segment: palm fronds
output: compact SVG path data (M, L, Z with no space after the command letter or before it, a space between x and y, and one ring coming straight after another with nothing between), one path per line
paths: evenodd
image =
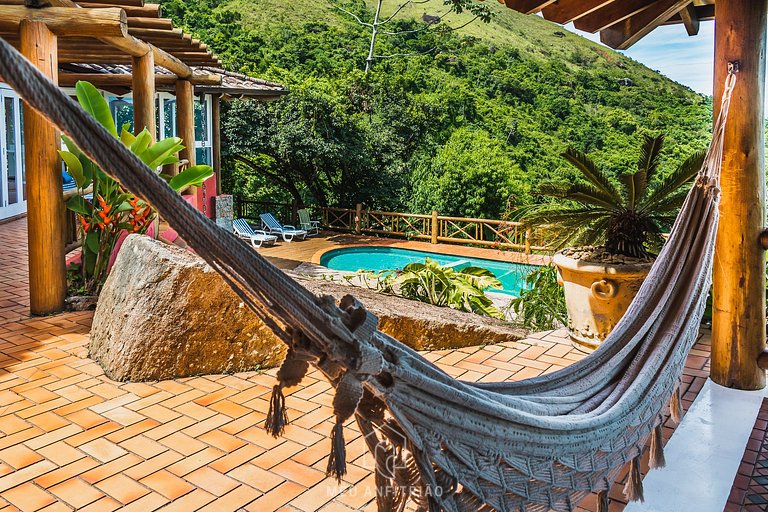
M562 156L578 169L584 181L567 185L543 185L540 191L543 195L557 198L560 202L541 205L523 210L519 215L525 225L538 227L548 239L548 245L556 250L575 244L584 245L604 244L608 251L634 257L647 257L647 250L657 250L663 242L661 232L672 224L687 192L686 186L700 170L704 160L704 152L697 153L688 158L671 174L660 178L660 162L664 139L664 135L645 136L642 144L636 170L621 176L616 183L585 154L570 147Z

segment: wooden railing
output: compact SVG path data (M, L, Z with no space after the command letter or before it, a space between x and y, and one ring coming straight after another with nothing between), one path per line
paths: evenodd
M441 216L434 210L431 215L364 210L360 204L354 209L327 207L319 207L321 226L327 229L357 233L378 234L395 237L428 240L434 244L442 242L466 245L476 245L512 249L528 253L547 250L544 242L535 230L527 229L520 223L498 220Z
M235 218L242 218L260 223L260 214L269 212L274 214L277 218L284 222L294 224L298 221L297 216L297 205L295 204L250 200L235 196L234 201L234 214Z

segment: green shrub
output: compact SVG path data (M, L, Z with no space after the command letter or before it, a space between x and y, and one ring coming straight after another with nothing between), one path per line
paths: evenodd
M520 322L526 327L533 330L551 330L567 324L567 313L563 288L557 283L557 269L551 264L539 268L529 274L526 278L527 289L520 292L520 296L511 301L511 306L517 315Z

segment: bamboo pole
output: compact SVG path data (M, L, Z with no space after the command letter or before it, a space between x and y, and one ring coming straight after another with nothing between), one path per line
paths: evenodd
M718 0L716 14L715 89L716 107L722 96L727 63L738 60L740 69L725 136L722 183L721 216L714 261L712 358L711 376L714 381L725 386L741 389L762 389L766 383L765 372L759 369L757 359L765 346L766 328L765 305L765 253L759 242L765 219L764 119L766 28L768 21L768 0Z
M150 52L143 56L132 58L132 73L133 95L134 121L134 132L137 136L145 127L148 131L154 141L156 136L155 93L155 73L154 54Z
M27 177L26 188L28 203L28 244L30 308L32 314L37 315L54 313L63 310L66 294L66 276L63 233L65 222L62 188L61 166L57 150L60 146L59 132L51 123L24 103L25 168ZM57 38L43 22L24 20L20 23L21 53L56 84L57 81Z

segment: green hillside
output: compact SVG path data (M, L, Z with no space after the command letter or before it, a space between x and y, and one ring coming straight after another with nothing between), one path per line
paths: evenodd
M522 206L543 200L537 193L542 183L573 180L575 175L559 155L569 144L589 153L616 177L633 166L643 133L666 133L666 169L707 144L711 101L626 57L535 16L520 15L495 2L485 2L496 14L490 23L475 22L456 32L423 31L422 14L437 15L446 11L441 0L405 7L388 29L401 35L379 37L377 55L409 55L377 60L370 75L363 72L371 34L334 5L341 5L368 22L373 18L374 0L349 0L336 3L326 0L163 0L164 11L211 46L231 69L286 83L292 91L288 97L272 105L233 101L224 111L225 187L232 192L254 197L348 206L360 201L372 207L419 211L439 210L445 214L496 217ZM467 13L446 16L447 25L460 26L470 19ZM382 13L386 17L402 2L386 0Z

